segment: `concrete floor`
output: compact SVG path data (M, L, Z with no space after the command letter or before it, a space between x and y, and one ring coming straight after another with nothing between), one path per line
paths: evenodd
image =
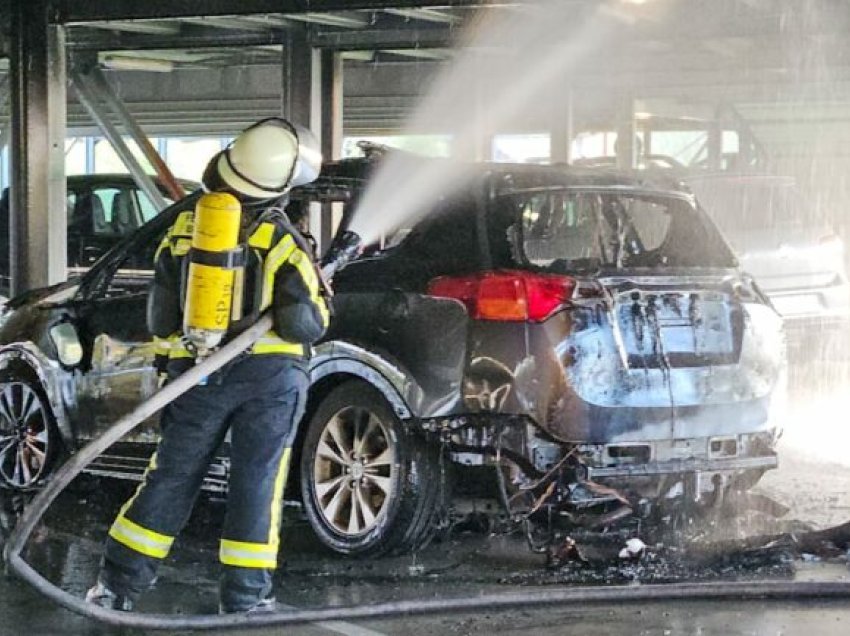
M408 636L483 634L498 634L508 636L542 636L562 634L621 636L660 635L775 636L801 634L808 636L846 636L850 631L850 604L843 602L731 602L720 604L713 602L667 602L635 605L597 605L587 608L533 608L528 610L406 617L376 621L343 622L338 621L294 627L216 632L226 634L290 634L294 636L327 636L333 634L348 636L373 636L401 634ZM112 636L132 636L143 631L106 628L48 604L30 589L19 582L0 579L0 636L18 636L22 634ZM167 603L162 598L146 604L148 611L193 611L192 606L208 610L208 600L214 586L207 580L174 582L173 572L164 572L172 581L162 588L173 598L180 597L180 601ZM203 588L197 592L191 589L196 584ZM163 632L168 635L189 632Z

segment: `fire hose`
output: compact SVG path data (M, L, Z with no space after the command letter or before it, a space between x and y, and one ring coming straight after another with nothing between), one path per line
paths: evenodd
M850 581L757 581L712 583L577 587L482 595L458 598L387 602L361 606L295 609L265 614L254 614L178 616L121 612L90 604L50 582L25 561L21 553L33 531L53 501L88 464L130 431L243 352L272 327L271 317L265 314L251 327L163 388L81 450L59 469L52 479L27 507L5 547L4 554L7 567L43 595L68 610L109 625L154 630L214 630L251 627L257 628L339 620L375 619L406 615L571 605L584 607L589 603L610 603L685 600L725 600L850 598Z

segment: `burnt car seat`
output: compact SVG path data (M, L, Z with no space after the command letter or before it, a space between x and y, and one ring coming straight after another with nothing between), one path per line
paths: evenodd
M123 190L116 193L113 199L111 209L111 226L113 233L122 236L127 235L137 227L133 197L133 192L128 190Z
M81 228L85 228L87 224L86 219L91 219L90 223L91 231L96 235L112 234L110 225L106 219L105 213L101 199L95 194L90 192L78 198L74 211L74 226Z

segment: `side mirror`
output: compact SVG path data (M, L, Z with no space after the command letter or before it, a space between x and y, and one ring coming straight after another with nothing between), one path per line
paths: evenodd
M61 322L52 326L49 330L49 336L56 349L58 358L61 364L66 367L75 367L80 363L83 357L83 348L78 336L76 329L72 323L68 322Z

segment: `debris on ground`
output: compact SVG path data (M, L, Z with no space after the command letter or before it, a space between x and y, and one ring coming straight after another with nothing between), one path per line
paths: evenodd
M547 551L547 556L546 567L549 569L556 569L571 561L582 563L587 563L588 561L580 551L576 542L572 537L568 536L558 545L550 545Z
M620 551L618 555L621 560L633 560L631 561L639 560L644 554L646 549L646 545L640 538L630 538Z

